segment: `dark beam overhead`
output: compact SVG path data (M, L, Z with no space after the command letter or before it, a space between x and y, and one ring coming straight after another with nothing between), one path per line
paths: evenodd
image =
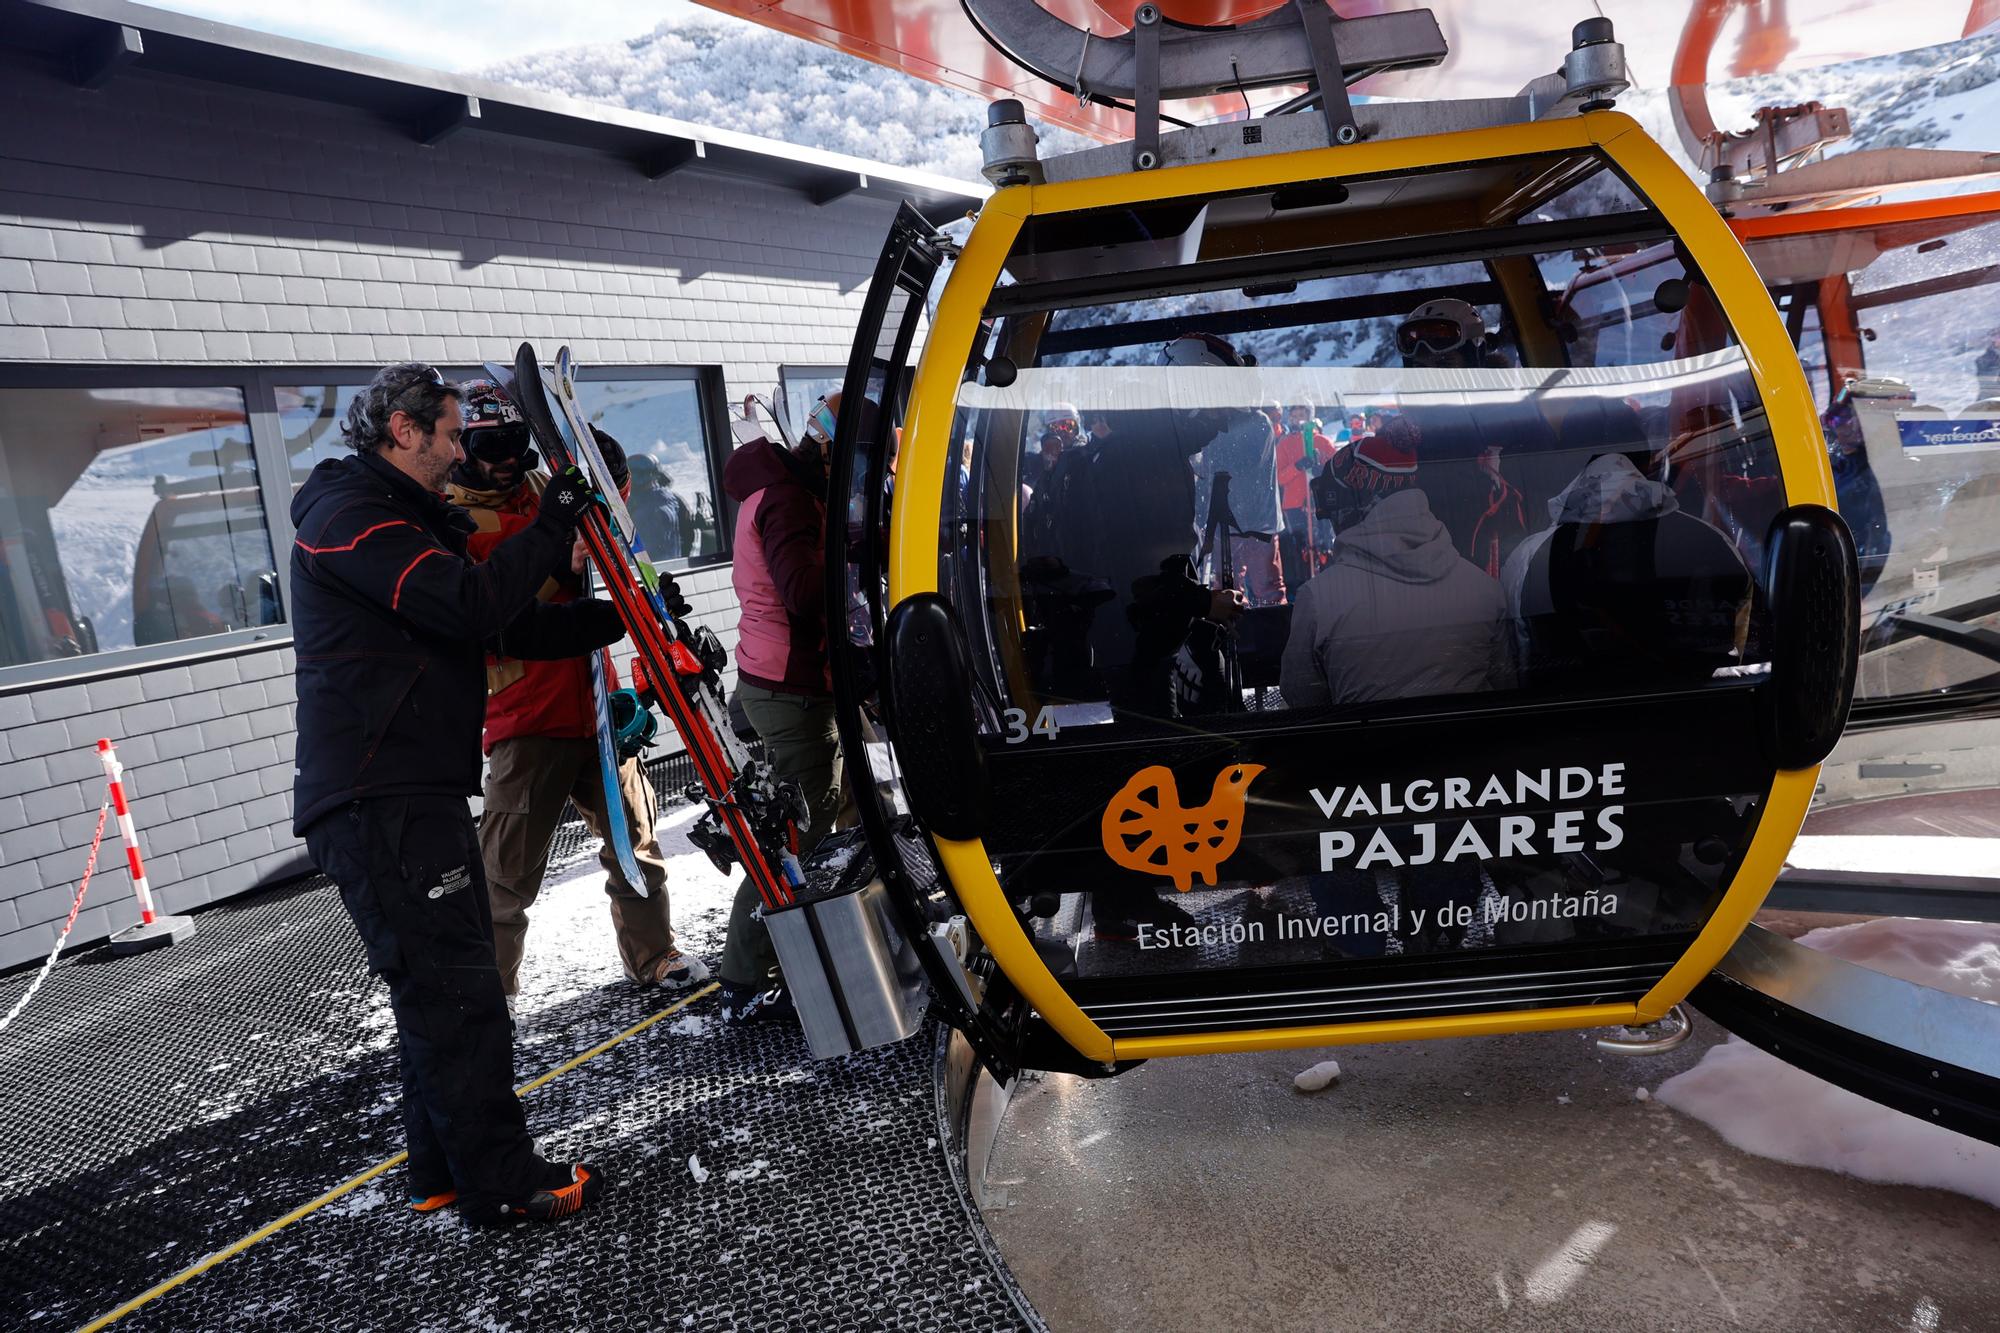
M418 140L426 146L434 145L468 125L476 125L482 116L479 98L471 95L452 94L441 99L437 105L420 117L414 131Z
M808 195L815 205L824 206L849 195L868 188L869 180L865 173L842 171L828 174L808 189Z
M701 160L705 155L701 141L686 139L667 141L638 155L634 160L635 167L650 180L662 179Z
M104 87L124 68L144 54L143 36L137 28L119 24L107 23L98 26L73 49L70 62L72 79L80 88L93 89Z

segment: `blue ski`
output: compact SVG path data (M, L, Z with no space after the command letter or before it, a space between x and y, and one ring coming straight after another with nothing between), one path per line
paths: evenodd
M638 868L619 775L620 759L610 706L608 678L610 657L608 649L600 649L591 655L592 680L595 703L597 745L604 793L607 827L607 840L611 845L620 870L629 886L641 896L649 896L649 890Z

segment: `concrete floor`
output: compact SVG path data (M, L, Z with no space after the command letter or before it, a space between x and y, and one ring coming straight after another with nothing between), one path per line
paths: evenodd
M1073 1330L1646 1330L2000 1330L2000 1212L1964 1196L1863 1182L1742 1154L1701 1124L1633 1093L1692 1065L1720 1033L1698 1016L1696 1037L1668 1055L1640 1059L1599 1054L1589 1034L1575 1032L1158 1061L1103 1082L1053 1075L1017 1088L990 1160L986 1217L1007 1261L1053 1330ZM1317 1095L1294 1092L1292 1076L1328 1055L1341 1061L1341 1081Z

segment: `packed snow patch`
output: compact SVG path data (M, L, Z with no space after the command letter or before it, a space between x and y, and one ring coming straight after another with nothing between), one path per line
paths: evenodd
M1735 1148L1784 1162L1841 1172L1872 1182L1948 1189L2000 1206L2000 1149L1876 1104L1789 1065L1735 1037L1710 1049L1696 1066L1660 1085L1655 1099L1708 1124ZM1886 918L1810 932L1798 942L1877 971L1989 1003L2000 1003L2000 925Z
M690 1172L697 1184L705 1184L710 1175L709 1171L700 1161L697 1154L691 1154L687 1160Z
M328 1216L351 1217L373 1211L384 1206L389 1201L379 1184L370 1184L326 1205L324 1211Z
M604 871L595 856L596 841L587 841L592 854L562 871L551 870L531 910L522 967L519 1011L529 1016L597 989L623 981L623 971L611 925ZM692 954L718 949L735 885L687 840L686 829L702 814L700 807L683 806L664 809L655 829L667 867L667 890L678 944ZM672 1027L686 1037L703 1035L699 1017L691 1016Z
M1293 1084L1296 1090L1307 1093L1318 1092L1336 1081L1341 1073L1338 1061L1329 1059L1315 1064L1294 1076Z

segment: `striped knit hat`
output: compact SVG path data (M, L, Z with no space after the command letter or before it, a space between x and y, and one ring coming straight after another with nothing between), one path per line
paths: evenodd
M1387 419L1380 431L1343 447L1329 464L1328 471L1339 483L1357 496L1375 499L1415 485L1421 436L1415 424L1407 418L1399 416Z

